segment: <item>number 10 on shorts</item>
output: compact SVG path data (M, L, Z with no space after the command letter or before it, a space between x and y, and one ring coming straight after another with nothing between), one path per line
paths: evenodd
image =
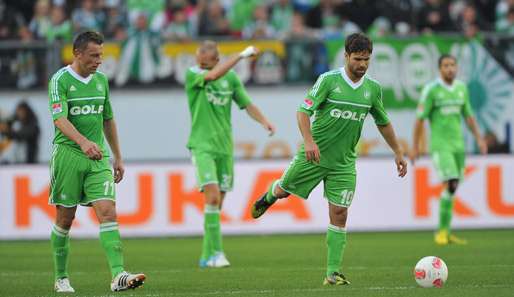
M347 190L343 190L341 193L341 205L345 207L349 207L350 206L354 196L354 192L352 191Z

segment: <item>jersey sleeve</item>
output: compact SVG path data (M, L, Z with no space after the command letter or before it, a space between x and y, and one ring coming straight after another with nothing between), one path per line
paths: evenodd
M316 82L310 90L302 103L299 108L298 111L305 113L311 116L327 98L330 91L329 85L330 83L328 78L326 74L321 74L318 78Z
M244 86L239 78L235 73L235 72L230 71L232 72L231 79L233 85L234 91L234 100L240 109L244 109L245 108L249 105L251 104L251 100Z
M390 123L390 120L387 114L383 105L382 94L382 89L379 85L377 90L376 95L372 101L372 105L370 109L370 113L374 119L376 125L380 125L381 126L386 125Z
M430 94L431 86L428 85L423 88L421 95L420 101L419 101L416 113L416 117L419 119L427 119L430 114L433 107L433 99L431 95Z
M114 117L112 108L110 100L110 96L109 83L107 77L104 76L104 83L105 97L103 113L103 119L105 120L109 120L113 118Z
M48 88L49 102L49 106L50 112L54 121L62 117L67 117L68 113L68 107L67 100L66 87L60 78L62 74L56 73L52 78L49 83Z
M467 87L464 87L464 104L462 110L462 115L466 118L474 115L473 111L471 107L470 101L469 94Z
M200 88L204 87L206 83L205 79L205 75L206 71L194 67L187 70L186 77L185 85L186 89Z

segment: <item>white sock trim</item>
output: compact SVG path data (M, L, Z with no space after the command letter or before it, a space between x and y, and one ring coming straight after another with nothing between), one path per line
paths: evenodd
M205 204L204 211L204 213L219 213L220 211L218 206L217 205Z
M340 233L346 233L346 229L345 227L341 227L330 224L329 223L328 228L329 230Z
M109 223L104 223L100 224L100 232L106 232L111 231L118 230L118 223L116 222L107 222Z
M52 232L56 235L62 237L66 237L68 235L69 231L70 230L66 230L54 224L52 227Z

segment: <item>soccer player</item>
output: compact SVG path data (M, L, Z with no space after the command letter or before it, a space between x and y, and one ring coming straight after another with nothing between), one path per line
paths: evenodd
M49 203L56 206L57 213L56 222L52 229L51 236L55 274L55 291L60 292L74 292L69 280L68 270L69 238L68 234L78 205L93 207L100 224L100 240L106 254L112 277L111 291L119 291L140 287L146 278L144 274L132 274L124 271L122 248L116 215L115 200L115 184L123 180L124 168L118 140L117 131L109 96L109 87L107 77L97 70L102 61L103 43L103 36L97 32L87 31L78 35L73 42L73 63L61 69L54 74L49 83L49 105L55 127L54 147L50 164L51 178L51 187ZM109 161L109 154L104 142L104 135L108 142L114 155L114 176Z
M257 50L251 45L240 53L221 63L219 61L219 55L217 44L212 41L203 41L199 47L196 54L197 65L187 70L185 88L187 94L192 123L191 131L187 147L191 151L192 161L196 168L197 182L200 189L205 194L206 202L204 210L204 234L201 257L199 263L200 267L225 267L230 265L223 251L220 227L220 212L226 192L232 190L233 180L233 145L231 125L231 114L232 102L234 101L240 109L245 109L249 116L260 124L269 132L270 136L274 134L275 128L252 102L243 85L232 68L242 59L257 56Z
M356 172L355 165L356 155L355 148L359 140L364 121L368 113L372 115L380 133L394 152L397 171L401 178L407 174L407 165L404 159L402 150L396 138L394 130L384 109L382 101L382 90L379 83L365 75L368 68L372 51L372 42L367 36L357 33L348 36L345 42L345 64L343 68L327 72L319 76L298 110L297 115L298 126L303 137L303 144L281 178L270 185L268 192L255 202L252 208L252 216L258 219L276 200L293 194L306 200L312 191L322 180L324 184L324 196L328 201L330 223L328 227L326 239L328 254L326 274L323 285L345 285L351 283L341 272L342 257L346 243L346 223L348 211L354 197L356 182ZM310 117L315 115L311 127Z
M464 83L456 79L457 69L457 61L455 57L445 54L440 57L438 62L440 77L426 85L423 89L417 111L417 119L415 123L413 141L413 149L411 153L412 163L419 157L419 148L425 119L429 120L431 132L430 150L433 162L439 177L443 181L444 189L440 198L439 228L435 235L434 239L437 244L444 245L450 243L465 244L466 240L458 238L450 232L453 204L453 199L460 180L463 176L465 165L465 152L463 136L461 125L461 117L464 117L466 122L477 142L481 154L487 153L487 147L485 142L482 138L471 108L467 87Z

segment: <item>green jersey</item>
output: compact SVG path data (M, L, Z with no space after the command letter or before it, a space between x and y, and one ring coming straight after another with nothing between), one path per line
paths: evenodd
M377 125L385 125L389 123L389 119L384 109L382 101L382 89L378 82L366 76L356 83L350 80L343 67L342 69L326 72L320 76L300 107L299 111L306 113L310 116L314 115L311 131L314 139L320 151L321 156L319 165L328 168L353 170L356 157L355 148L360 138L362 128L368 112L372 115ZM304 154L304 148L302 144L299 154Z
M465 152L461 118L464 117L472 116L473 114L470 104L468 91L465 83L455 80L451 86L445 83L441 79L437 79L424 87L418 107L417 112L417 117L421 119L428 119L430 123L431 135L430 148L431 152L437 151L456 152Z
M233 100L242 109L247 107L251 101L243 85L233 70L228 71L225 75L214 81L205 81L205 75L208 71L195 66L187 70L185 88L187 95L192 124L191 131L187 147L191 149L221 154L229 155L233 155L233 146L231 122L231 108Z
M104 140L103 125L104 121L114 118L109 98L109 87L107 77L103 74L99 72L90 75L86 78L82 77L73 70L70 65L57 71L50 80L48 89L49 95L49 105L51 114L54 121L61 117L66 117L81 134L89 140L97 144L101 149L104 156L108 156L108 151L105 146ZM55 135L53 143L66 145L81 152L80 146L63 134L59 129L55 128Z

